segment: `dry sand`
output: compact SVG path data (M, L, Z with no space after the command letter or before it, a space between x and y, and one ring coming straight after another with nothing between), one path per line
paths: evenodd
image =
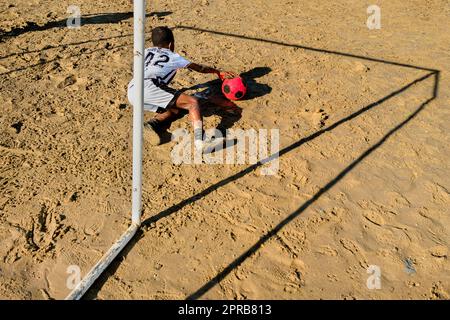
M368 1L271 1L170 0L150 2L147 29L161 24L175 27L178 51L194 61L259 76L252 84L254 98L239 103L244 115L232 128L280 129L282 155L278 175L261 177L259 170L240 173L249 165L173 165L170 156L173 142L159 147L145 147L144 178L144 226L141 233L85 297L101 299L183 299L187 297L219 299L449 299L450 290L450 267L448 259L450 217L449 136L450 5L446 0L376 1L382 10L382 30L368 30L366 25ZM128 226L130 213L131 177L131 109L126 98L126 87L132 73L132 22L130 1L0 0L0 90L0 299L62 299L70 292L66 285L68 266L77 264L85 274ZM80 30L65 29L66 9L71 4L79 4L85 23ZM182 71L173 84L179 88L209 81L211 77ZM366 285L368 265L381 267L381 290L369 290ZM222 120L213 114L204 121L210 129ZM186 117L176 122L171 129L190 126Z

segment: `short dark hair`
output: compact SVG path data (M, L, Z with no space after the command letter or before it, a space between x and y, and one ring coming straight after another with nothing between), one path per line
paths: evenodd
M152 30L152 41L154 46L166 46L174 42L174 37L173 33L170 28L166 27L167 26L163 26L161 27L157 27Z

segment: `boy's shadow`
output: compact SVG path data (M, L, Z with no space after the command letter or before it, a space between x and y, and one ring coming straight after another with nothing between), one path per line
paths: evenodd
M235 103L228 100L222 93L222 80L216 79L211 81L188 88L187 88L182 91L201 89L205 89L199 93L200 95L204 94L214 98L202 104L202 115L205 117L209 117L213 115L217 115L222 119L216 128L225 136L226 130L232 127L235 123L241 119L242 115L242 109ZM255 79L265 76L273 70L268 67L258 67L240 74L247 85L247 93L245 97L236 102L254 99L270 93L272 89L269 85L258 83Z
M217 79L201 84L195 85L191 87L180 89L181 93L191 90L197 90L196 96L200 98L202 114L205 118L215 115L219 116L221 120L216 129L220 131L223 137L226 137L226 131L231 128L241 119L243 110L235 103L227 99L222 92L222 81ZM246 97L236 102L254 99L270 93L272 89L269 85L258 83L255 79L262 77L270 73L272 69L268 67L256 67L239 75L244 79L248 89ZM171 133L167 131L161 137L163 143L167 143L171 141ZM189 113L181 109L173 121L179 120Z
M257 98L271 93L272 89L269 85L260 83L259 83L254 79L260 78L270 73L273 70L269 67L258 67L243 73L240 75L245 81L248 87L248 91L246 95L242 100L249 100Z

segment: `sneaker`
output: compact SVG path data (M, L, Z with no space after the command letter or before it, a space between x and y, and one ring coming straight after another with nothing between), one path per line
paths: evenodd
M144 140L149 143L153 146L157 146L161 144L161 138L157 128L156 124L152 123L153 122L149 122L145 124L144 125Z

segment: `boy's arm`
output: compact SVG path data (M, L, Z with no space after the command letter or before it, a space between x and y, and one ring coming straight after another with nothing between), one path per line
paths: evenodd
M231 72L221 72L221 71L214 68L201 65L194 63L192 63L187 66L188 69L201 73L210 74L216 74L218 77L223 78L227 78L236 76L237 75Z

